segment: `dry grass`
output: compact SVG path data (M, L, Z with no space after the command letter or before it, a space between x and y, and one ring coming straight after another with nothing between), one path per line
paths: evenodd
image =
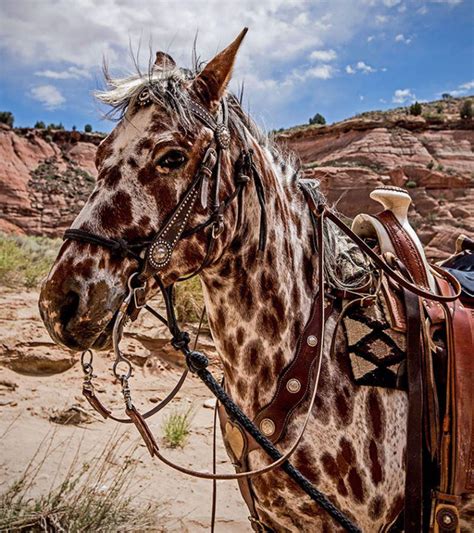
M163 509L154 504L138 507L132 503L133 482L137 461L133 459L134 448L124 448L124 441L114 434L98 455L90 462L79 464L80 448L60 481L60 464L54 477L50 491L39 496L35 496L32 490L38 477L43 475L44 467L53 445L54 435L49 437L49 443L45 440L21 476L0 495L0 531L16 532L25 531L41 532L64 531L72 532L149 531L162 531L156 520L163 517ZM61 446L68 446L65 441Z
M204 303L200 279L197 276L176 285L175 292L176 298L175 300L177 319L183 322L197 322L199 321Z
M165 445L171 448L183 447L186 443L187 439L189 435L192 417L192 411L190 407L187 410L175 411L169 415L167 417L164 421L162 428L163 436L163 441Z

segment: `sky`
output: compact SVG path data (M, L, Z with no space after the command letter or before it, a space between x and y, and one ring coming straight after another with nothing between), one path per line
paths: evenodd
M243 27L248 26L249 31L239 52L230 87L235 93L244 84L244 106L264 128L275 129L305 123L318 112L331 123L365 111L390 108L437 99L446 91L456 97L474 94L474 0L180 0L0 0L0 111L13 111L16 126L31 126L37 121L63 123L69 130L73 125L82 130L85 124L91 124L95 130L109 132L115 124L104 118L105 109L94 100L93 91L104 87L101 67L105 58L113 75L121 76L133 72L132 49L146 70L150 55L159 50L169 52L180 66L190 67L193 42L197 35L197 51L201 60L207 61L233 40Z

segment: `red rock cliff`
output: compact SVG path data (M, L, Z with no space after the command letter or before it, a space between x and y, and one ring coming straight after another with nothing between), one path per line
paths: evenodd
M452 115L444 119L415 117L380 113L378 117L363 117L351 119L329 126L311 126L289 130L278 135L278 141L296 152L300 157L306 176L319 178L330 202L336 204L339 211L351 218L361 212L375 213L380 210L380 205L369 199L369 192L379 185L393 185L406 187L413 199L411 221L427 249L427 253L432 259L445 257L453 248L456 237L461 233L474 236L474 122L470 120L461 120Z
M410 116L398 111L373 113L328 126L307 126L291 129L279 134L277 140L297 153L307 175L321 180L324 191L341 212L351 217L360 212L376 212L379 208L368 196L371 189L383 183L407 187L413 199L412 224L417 229L431 259L443 257L452 250L456 236L462 232L474 236L474 121L458 119L459 100L448 103L443 102L444 114L432 115L427 118ZM98 135L74 132L21 129L13 130L0 124L0 231L41 235L59 236L71 223L92 189L96 173L94 162L96 148L102 137Z
M11 129L0 123L0 231L38 235L59 236L70 224L92 190L96 174L94 163L96 148L102 137L98 135L75 132L22 129Z

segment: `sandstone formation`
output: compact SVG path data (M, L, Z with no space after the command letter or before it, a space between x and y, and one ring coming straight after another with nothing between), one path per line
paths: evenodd
M306 176L320 179L324 191L340 212L350 217L362 212L376 212L379 206L369 199L369 192L378 185L389 184L406 187L413 198L412 223L419 233L431 259L439 259L451 252L457 235L463 232L474 237L474 120L459 120L459 109L463 98L423 105L423 116L410 116L404 108L385 112L372 112L328 126L302 126L278 133L277 141L293 150L300 158ZM92 190L96 173L94 162L96 148L102 138L99 134L28 129L12 129L0 123L0 232L60 236L70 224Z
M96 173L94 162L96 148L102 137L96 134L87 134L75 132L39 130L22 128L13 130L0 123L0 231L11 233L58 236L68 227L92 190Z
M474 122L470 120L461 120L450 114L442 120L438 117L433 118L413 117L402 114L381 114L377 116L364 116L351 119L329 126L307 126L286 131L279 134L277 140L299 155L306 176L319 179L330 202L336 205L338 210L350 218L361 212L376 213L381 207L369 198L369 192L375 187L381 185L393 185L407 188L414 202L410 215L411 222L418 232L430 259L440 259L452 252L457 236L462 233L474 236Z

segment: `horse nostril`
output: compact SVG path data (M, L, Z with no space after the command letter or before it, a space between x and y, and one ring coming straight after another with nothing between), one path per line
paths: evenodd
M59 316L60 321L65 328L69 322L75 315L78 309L79 305L80 298L78 293L73 291L69 291L66 295L60 309Z

